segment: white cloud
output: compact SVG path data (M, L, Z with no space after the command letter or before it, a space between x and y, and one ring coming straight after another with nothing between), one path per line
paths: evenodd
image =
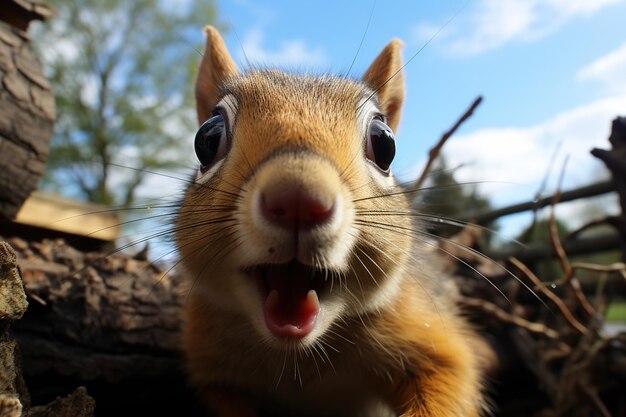
M609 89L614 92L621 92L626 91L626 42L615 50L597 59L578 71L577 76L578 80L594 80L599 81Z
M80 92L80 96L83 103L92 108L96 106L99 98L99 94L100 88L99 83L97 79L93 74L88 73L80 75L81 82L82 86Z
M465 164L465 168L457 170L456 179L462 182L480 181L479 190L491 198L496 207L532 199L550 166L552 155L557 146L560 146L559 153L551 170L551 180L544 192L544 196L550 194L554 191L566 154L569 158L562 189L569 189L594 182L606 174L603 164L589 154L589 150L595 147L607 148L611 122L617 115L623 114L626 108L626 94L602 99L587 105L563 112L539 124L528 127L515 127L482 129L472 133L452 138L443 150L450 166Z
M452 25L440 34L436 40L443 45L445 51L455 55L467 55L478 54L501 46L506 43L515 41L528 42L544 37L572 19L589 16L606 7L622 2L622 0L481 0L471 4L470 10L461 14ZM418 24L413 32L421 42L431 37L441 26L431 22Z
M277 49L270 50L264 44L264 37L263 32L259 29L253 29L247 33L242 42L242 47L245 52L245 58L240 52L240 57L243 61L247 57L251 65L269 65L285 67L290 67L319 68L328 65L328 59L327 55L323 49L319 47L312 47L303 41L298 39L285 41L281 41Z

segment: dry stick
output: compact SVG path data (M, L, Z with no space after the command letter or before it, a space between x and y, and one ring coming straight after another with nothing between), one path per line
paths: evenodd
M580 388L591 401L595 407L602 417L612 417L611 413L608 409L595 390L590 387L587 383L582 381L578 381L578 385Z
M626 280L626 263L622 263L620 262L609 265L603 265L580 262L578 262L571 265L574 270L580 269L597 272L607 273L614 272L618 272Z
M565 236L565 240L573 239L583 232L591 228L602 225L608 225L612 226L619 231L618 216L607 216L607 217L600 219L593 220L587 223L575 230L570 232Z
M540 201L545 190L556 158L560 149L562 143L560 140L553 152L548 163L547 168L541 183L534 197L533 201L538 203ZM537 203L532 209L532 220L526 230L518 240L524 243L527 243L535 228L538 218L539 211L541 208Z
M468 307L480 309L484 312L489 314L503 322L514 324L519 327L525 329L534 334L540 334L552 339L558 339L559 333L543 324L529 321L519 316L514 315L504 310L495 304L482 299L466 297L462 297L459 302Z
M608 265L604 265L596 264L581 262L576 262L571 265L573 269L583 269L596 272L621 272L626 271L626 263L619 262Z
M442 148L446 142L467 119L472 116L474 111L482 101L482 96L478 96L466 111L457 121L450 130L449 130L442 135L439 141L429 152L429 158L419 178L410 189L413 190L419 190L431 170L432 166L434 162L441 152Z
M516 258L509 258L509 261L527 276L534 285L537 291L543 294L553 302L561 312L566 321L576 330L582 334L586 333L587 330L584 325L579 322L573 315L569 309L560 298L545 286L541 281L529 268Z
M577 299L587 314L591 317L596 314L596 310L591 304L583 292L578 281L574 277L574 270L571 265L564 250L562 243L558 235L558 231L556 223L555 209L560 199L560 192L561 186L564 176L568 158L566 158L563 165L555 194L553 195L549 220L549 229L550 241L554 251L557 255L564 273L564 277L561 281L561 284L569 284L573 291Z
M585 311L589 316L589 317L593 317L597 312L596 308L591 304L581 287L580 282L576 278L572 276L569 281L569 284L573 290L576 297L579 302Z
M558 235L558 231L556 223L555 209L560 199L560 191L567 163L568 157L566 157L561 172L556 191L552 198L549 221L549 230L550 240L554 251L557 255L565 275L570 278L574 274L560 239Z

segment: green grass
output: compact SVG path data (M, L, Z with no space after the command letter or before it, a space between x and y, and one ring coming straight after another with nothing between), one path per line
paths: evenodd
M611 303L607 311L606 316L606 320L612 322L626 322L626 301L621 301L619 302L615 302Z

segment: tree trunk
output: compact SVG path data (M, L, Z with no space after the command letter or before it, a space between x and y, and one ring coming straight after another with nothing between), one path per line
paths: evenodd
M25 31L0 20L0 168L0 219L13 219L23 202L37 186L39 180L44 171L55 117L54 98L49 84L43 74L41 66L29 49L30 39ZM28 19L45 17L36 11L51 11L45 5L37 4L37 8L32 3L39 3L25 0L4 0L2 7L2 17L23 28ZM32 10L22 9L32 5Z
M618 194L621 207L621 215L614 218L614 224L621 236L621 254L623 262L626 262L626 117L618 117L612 121L612 130L609 139L612 146L612 150L605 150L594 148L590 153L603 161L612 174L612 182Z

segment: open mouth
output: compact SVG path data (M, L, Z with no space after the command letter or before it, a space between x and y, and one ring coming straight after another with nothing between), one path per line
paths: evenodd
M315 327L320 308L319 298L325 289L328 272L310 267L295 261L283 264L260 265L251 269L251 276L256 280L262 298L264 318L267 327L275 336L282 337L303 338L311 332Z

